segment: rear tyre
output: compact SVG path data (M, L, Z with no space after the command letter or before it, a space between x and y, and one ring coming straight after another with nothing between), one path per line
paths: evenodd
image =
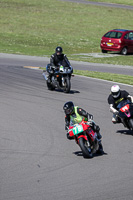
M133 119L129 119L129 124L130 130L132 130L133 132Z
M93 156L90 146L88 146L87 141L83 138L79 138L79 145L83 153L84 158L92 158Z
M102 53L107 53L107 50L102 50Z
M64 91L65 93L69 93L70 92L71 84L69 77L67 77L66 76L65 81L64 85L65 83Z
M122 55L127 55L128 50L127 47L124 47L121 52Z

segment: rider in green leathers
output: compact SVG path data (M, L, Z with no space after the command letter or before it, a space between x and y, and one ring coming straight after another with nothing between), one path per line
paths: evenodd
M64 103L63 109L66 115L65 118L65 130L68 130L68 128L70 124L70 122L75 123L73 124L78 123L79 123L84 119L86 121L88 121L93 130L97 133L97 138L100 140L102 137L99 131L100 131L100 127L97 125L95 123L92 119L93 119L93 115L90 114L81 108L77 106L74 106L73 102L71 101ZM74 139L68 135L70 134L69 133L67 133L67 138L70 139Z

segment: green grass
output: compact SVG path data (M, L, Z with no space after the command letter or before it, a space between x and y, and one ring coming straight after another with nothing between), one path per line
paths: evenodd
M50 56L54 51L56 46L58 45L62 46L69 59L78 60L89 62L97 63L103 63L125 65L133 65L133 55L125 56L120 56L108 58L105 57L101 58L87 57L76 55L74 54L85 53L101 53L100 44L100 40L104 33L111 29L116 28L121 28L132 29L132 10L128 10L115 8L80 4L60 1L56 0L1 0L0 4L0 52L5 53L11 53L28 55L41 56ZM132 2L128 0L128 3L132 3Z
M133 85L133 76L119 74L107 73L93 71L81 70L74 70L74 74L81 75L94 78L102 79L110 81L122 83L126 84Z

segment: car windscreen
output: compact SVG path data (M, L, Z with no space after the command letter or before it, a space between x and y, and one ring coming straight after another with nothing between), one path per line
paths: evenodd
M118 39L121 38L122 34L121 32L109 31L111 32L106 33L104 36L104 37L109 38L114 38Z

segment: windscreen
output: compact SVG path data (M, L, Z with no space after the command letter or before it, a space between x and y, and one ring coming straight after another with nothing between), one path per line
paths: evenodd
M107 33L103 36L109 38L114 38L118 39L121 38L122 34L121 32L111 31Z

